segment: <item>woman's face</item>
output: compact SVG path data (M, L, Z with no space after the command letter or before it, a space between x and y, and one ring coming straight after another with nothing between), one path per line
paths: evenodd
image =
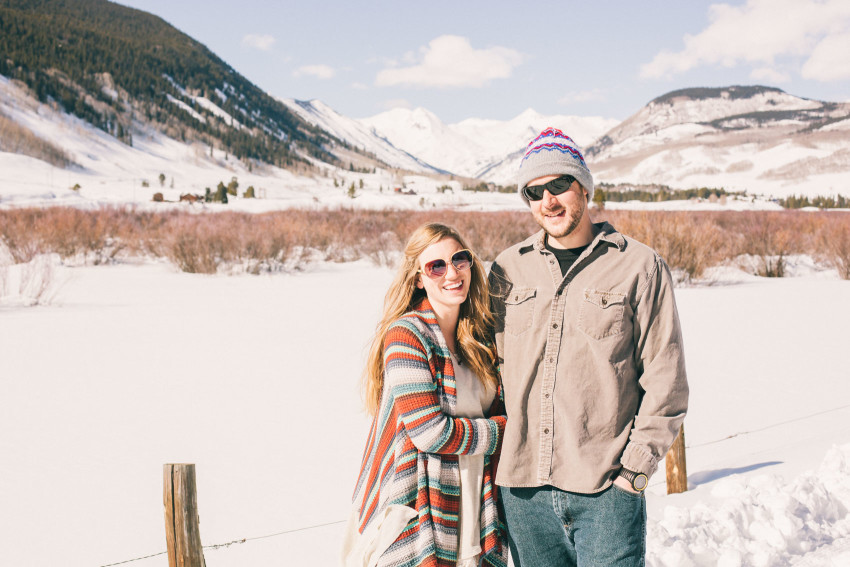
M432 306L439 312L441 308L457 309L467 299L471 278L471 267L458 271L451 261L452 256L463 248L454 238L445 238L440 241L427 247L420 255L418 261L420 272L418 276L417 287L424 289ZM425 265L434 260L443 260L447 266L445 274L441 276L429 276Z

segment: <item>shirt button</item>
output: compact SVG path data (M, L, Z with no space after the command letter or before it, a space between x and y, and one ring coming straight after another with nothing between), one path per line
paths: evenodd
M550 396L550 394L548 393L547 394L546 392L545 397L547 400Z
M553 363L554 361L554 359L553 358L549 358L548 361L549 363Z
M544 429L544 434L549 434L549 429L547 428Z
M607 299L603 297L601 300L601 304L604 306L607 305Z
M557 329L558 328L558 324L556 323L553 324L553 329Z

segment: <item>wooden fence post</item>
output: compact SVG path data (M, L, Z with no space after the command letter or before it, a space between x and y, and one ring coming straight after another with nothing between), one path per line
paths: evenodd
M666 456L666 474L667 494L681 493L688 490L685 449L684 426L682 425L679 434L668 452Z
M164 492L165 524L169 567L205 567L205 564L200 537L194 464L164 464Z

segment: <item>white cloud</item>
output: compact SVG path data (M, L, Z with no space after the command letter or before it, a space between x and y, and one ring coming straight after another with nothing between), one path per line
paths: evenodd
M492 80L510 77L514 68L522 62L523 56L515 50L503 47L493 47L475 50L467 38L453 35L444 35L434 39L419 50L419 54L405 54L404 61L410 66L385 68L378 73L375 84L379 86L409 86L446 88L483 87Z
M753 70L750 74L750 78L759 82L776 84L788 82L791 77L787 74L770 67L761 67Z
M846 71L834 72L823 66L839 59L843 52L845 61L840 62L839 67L847 69L846 52L839 49L850 41L850 3L846 0L749 0L743 5L716 4L709 7L710 25L699 34L684 36L684 49L678 52L662 51L650 62L642 66L640 74L645 78L667 77L705 65L732 67L744 64L756 66L754 73L767 75L767 69L773 69L778 58L810 59L803 66L803 74L823 81L840 76L847 77Z
M816 46L808 60L802 68L802 77L823 81L850 79L850 32L839 35L831 35L826 37Z
M595 89L580 91L575 91L568 93L563 97L558 100L559 104L565 104L580 103L604 100L605 98L605 89Z
M397 108L408 109L412 109L413 105L409 101L405 99L397 98L399 99L389 99L382 102L379 106L384 110L391 110Z
M321 79L332 79L335 75L335 71L332 67L322 64L317 65L308 65L300 67L293 71L293 77L311 76Z
M263 51L269 51L277 40L272 36L267 34L263 35L253 34L248 34L243 37L242 41L242 45Z

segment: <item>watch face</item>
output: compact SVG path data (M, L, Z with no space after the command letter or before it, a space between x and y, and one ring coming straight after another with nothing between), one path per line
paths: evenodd
M645 474L641 473L634 478L632 484L634 489L639 491L643 491L647 486L648 482L648 478Z

